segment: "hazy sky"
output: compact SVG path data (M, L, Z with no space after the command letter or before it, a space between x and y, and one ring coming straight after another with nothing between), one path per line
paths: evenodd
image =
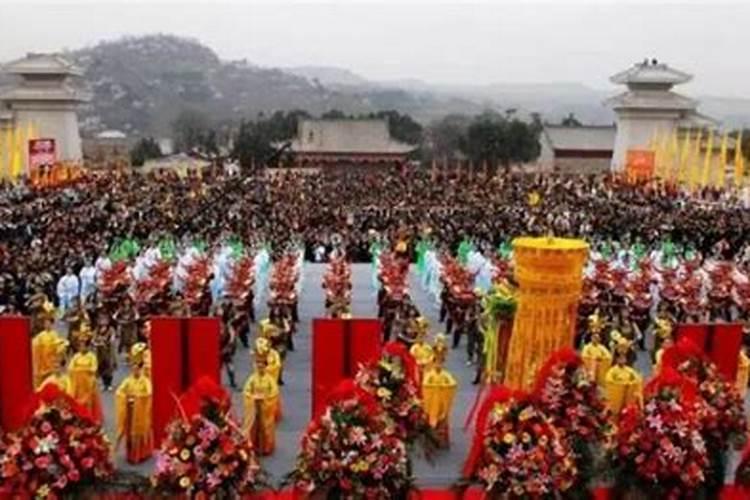
M597 88L615 90L606 78L649 55L695 75L695 81L686 88L686 92L750 98L750 1L735 4L619 1L533 3L529 2L437 3L422 1L415 2L263 3L133 3L13 3L0 0L0 62L34 51L72 49L121 36L161 32L193 37L210 46L224 59L245 59L264 66L323 65L345 67L374 80L417 78L435 83L546 82L581 82Z

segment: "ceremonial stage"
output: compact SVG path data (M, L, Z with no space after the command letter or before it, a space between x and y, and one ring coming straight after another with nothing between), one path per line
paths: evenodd
M295 351L289 353L284 368L284 385L280 387L283 400L283 419L278 423L276 449L270 457L261 457L261 463L271 476L274 486L294 467L301 436L311 418L311 373L312 351L311 331L313 319L324 317L324 294L320 284L327 265L306 263L303 268L303 286L299 301L299 330L294 340ZM458 349L449 351L446 367L458 379L458 390L453 408L450 449L437 451L432 464L418 453L413 456L414 475L418 487L447 488L459 479L461 468L467 456L472 433L463 429L465 420L475 402L478 386L470 385L475 373L475 366L466 366L466 338ZM352 269L352 312L354 317L376 317L376 292L372 284L372 268L370 264L353 264ZM423 289L413 265L409 277L410 292L421 313L430 320L430 336L443 331L444 326L438 322L438 308ZM240 345L235 356L235 367L238 385L242 385L249 375L251 364L249 352ZM121 451L116 457L116 466L122 471L130 471L148 475L153 471L153 459L137 466L127 464ZM114 412L113 392L103 392L104 415L107 434L113 435ZM232 394L234 415L241 421L242 415L242 393L235 390ZM647 353L639 352L637 367L647 378L651 369ZM115 377L116 384L126 375L126 366L121 362ZM266 317L265 294L256 313L259 319ZM727 470L733 473L738 460L737 454L733 454ZM227 386L226 374L222 372L222 383ZM252 326L253 339L257 332L257 325Z

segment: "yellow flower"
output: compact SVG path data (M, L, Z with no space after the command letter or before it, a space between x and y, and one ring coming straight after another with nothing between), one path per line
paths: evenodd
M531 440L531 436L526 432L524 432L521 437L523 443L529 443Z
M181 488L186 489L190 486L191 482L189 478L185 476L184 476L179 480L179 484Z
M383 399L389 399L391 395L391 391L383 387L379 387L381 388L378 388L376 393L378 397L382 398Z
M529 407L526 407L519 415L519 421L525 421L533 417L534 416L534 412L533 408Z
M190 451L187 449L182 449L180 453L180 459L183 461L187 461L190 457Z
M369 463L365 460L359 460L350 466L350 469L354 472L365 472L369 470Z
M36 493L37 498L45 498L49 495L50 491L50 490L49 486L45 484L38 489Z
M524 494L524 490L523 486L519 485L515 485L513 489L514 493L518 496L520 496Z
M503 438L503 441L507 444L509 445L514 443L516 440L516 438L514 434L510 433L506 433Z

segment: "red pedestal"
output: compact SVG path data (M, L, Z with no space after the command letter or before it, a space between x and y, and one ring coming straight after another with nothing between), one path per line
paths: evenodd
M164 436L164 429L176 414L176 400L184 390L184 383L183 360L186 356L187 345L183 341L183 324L181 318L167 317L152 317L151 322L151 330L152 374L153 396L152 410L155 447L159 447Z
M187 388L194 383L202 376L208 376L221 385L220 370L220 319L213 317L195 317L185 319L187 327L187 364L186 368L188 375Z
M338 382L344 378L345 351L344 342L345 328L344 321L336 319L327 319L317 318L313 320L312 367L312 418L324 409L326 395Z
M29 318L18 316L0 317L0 428L6 431L13 431L19 428L23 423L23 412L24 404L33 393L30 323Z
M732 381L736 379L738 359L742 341L742 325L733 323L719 323L717 324L681 324L677 326L676 334L677 339L685 337L691 340L696 346L700 347L713 363L715 363L720 373L728 380Z
M376 358L380 354L382 325L379 319L354 319L350 320L317 318L313 320L312 405L312 413L313 417L324 409L327 394L342 380L355 377L360 364Z

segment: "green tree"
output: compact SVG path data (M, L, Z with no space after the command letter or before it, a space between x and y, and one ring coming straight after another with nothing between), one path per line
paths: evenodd
M468 128L471 122L471 117L464 115L455 114L446 116L441 119L430 124L425 132L427 142L429 146L429 153L432 158L439 160L445 158L450 159L455 157L457 153L463 150Z
M274 150L271 144L271 139L266 121L259 121L255 122L247 121L243 121L240 125L238 133L234 143L232 155L240 164L243 169L247 169L253 166L261 167L268 157L273 154Z
M581 127L582 123L575 117L574 113L570 112L568 116L562 119L561 124L562 126L571 127Z
M162 155L158 144L152 137L145 137L147 138L142 138L130 149L130 158L132 166L139 167L143 165L147 160L151 159L160 158Z
M332 109L327 111L321 115L321 119L338 120L351 118L340 110L336 109Z
M172 127L176 149L179 151L188 151L203 146L206 137L209 131L209 121L207 116L203 113L194 109L183 109L177 116L172 123Z
M533 123L528 123L517 118L510 119L493 112L487 112L476 117L468 127L465 140L463 141L464 151L476 165L486 162L490 164L500 163L508 169L513 162L530 162L538 156L540 147L538 142L539 130Z
M381 111L375 114L375 118L386 119L390 134L396 140L412 145L421 144L423 139L423 126L417 122L409 114L402 114L394 110Z

